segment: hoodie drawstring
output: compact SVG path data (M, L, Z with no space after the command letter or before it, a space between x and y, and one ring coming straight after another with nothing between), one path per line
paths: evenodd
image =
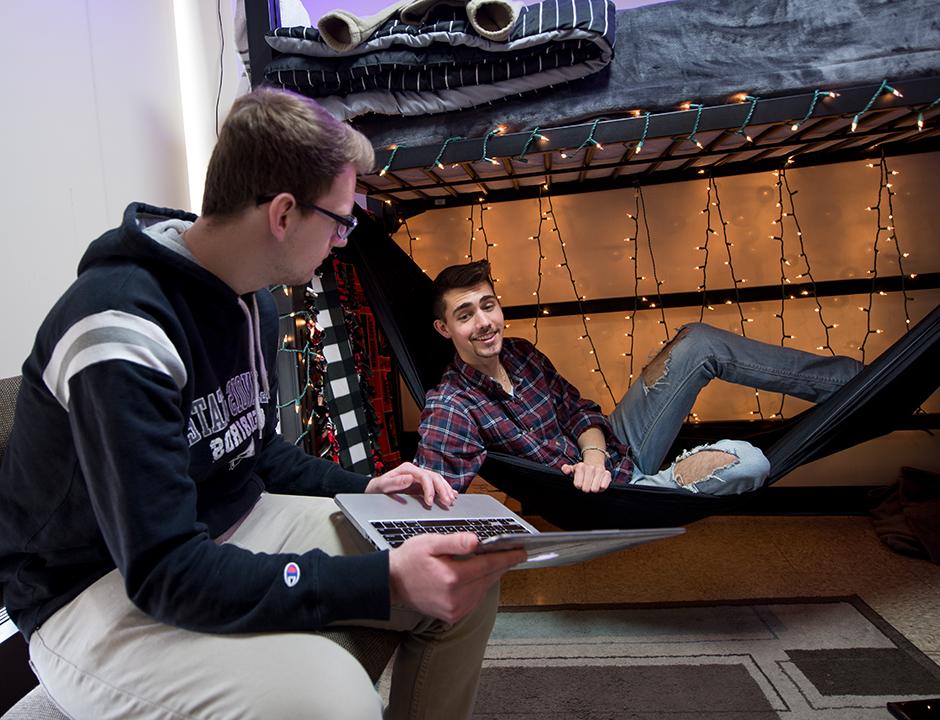
M260 440L263 438L264 415L261 405L259 383L259 362L260 369L261 386L265 394L269 395L269 386L260 335L260 318L256 298L252 295L252 311L250 311L244 301L239 297L238 302L248 323L249 337L249 349L250 370L252 378L254 394L254 403Z
M260 371L261 385L264 393L269 396L270 392L269 383L261 339L260 328L260 316L257 301L254 295L252 301L253 306L254 328L255 329L254 336L258 359L260 363Z

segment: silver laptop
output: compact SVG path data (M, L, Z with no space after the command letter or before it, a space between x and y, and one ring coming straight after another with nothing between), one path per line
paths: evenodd
M452 507L445 509L437 505L427 508L418 497L404 494L339 494L334 499L347 518L376 549L385 550L398 546L411 536L427 533L473 532L482 539L476 553L518 548L527 549L528 559L512 569L523 569L571 564L655 540L671 537L684 533L685 529L680 527L647 529L599 530L568 532L541 532L491 496L483 494L461 494Z

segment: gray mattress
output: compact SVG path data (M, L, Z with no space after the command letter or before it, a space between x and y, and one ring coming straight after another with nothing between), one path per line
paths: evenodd
M678 0L616 12L616 55L606 68L580 80L457 112L403 118L375 115L360 116L352 123L380 147L394 143L414 145L436 144L452 136L480 137L500 123L515 131L572 124L600 117L614 118L635 107L650 111L673 109L682 101L723 104L731 94L744 91L763 97L940 74L940 13L935 0Z

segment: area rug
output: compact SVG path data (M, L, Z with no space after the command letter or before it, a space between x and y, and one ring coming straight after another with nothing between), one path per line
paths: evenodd
M940 697L940 667L911 644L858 597L800 598L687 604L562 606L501 609L487 650L474 718L478 720L681 720L699 718L730 720L886 720L888 700Z

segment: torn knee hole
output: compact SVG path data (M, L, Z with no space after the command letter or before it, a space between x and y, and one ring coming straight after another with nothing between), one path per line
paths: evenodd
M739 459L734 455L725 451L711 450L702 450L694 453L678 461L675 466L674 475L676 481L679 485L687 486L709 478L718 470L733 464Z
M668 366L669 360L673 346L685 336L687 332L687 328L682 328L673 339L669 341L651 361L644 368L642 372L644 383L648 386L653 385L657 382L665 378L668 372Z

